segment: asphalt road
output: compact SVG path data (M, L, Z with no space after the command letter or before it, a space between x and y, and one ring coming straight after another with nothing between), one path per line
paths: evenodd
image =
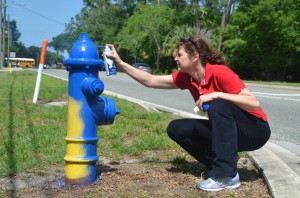
M267 86L250 84L246 84L248 88L256 95L260 102L262 107L268 116L268 120L272 131L270 142L277 144L300 156L300 89L288 87L271 86ZM125 74L119 73L113 76L106 76L105 72L100 72L99 77L104 83L105 87L105 90L157 104L184 111L193 114L194 102L188 91L178 90L163 90L148 88L146 88L135 81ZM63 79L68 79L68 72L64 70L44 70L43 72L59 77Z

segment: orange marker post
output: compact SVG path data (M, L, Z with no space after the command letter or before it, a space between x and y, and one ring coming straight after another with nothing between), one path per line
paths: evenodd
M33 103L36 103L38 98L40 86L42 74L44 62L45 60L46 50L48 42L48 40L46 39L44 39L42 47L40 59L38 72L36 84L35 89L33 100Z

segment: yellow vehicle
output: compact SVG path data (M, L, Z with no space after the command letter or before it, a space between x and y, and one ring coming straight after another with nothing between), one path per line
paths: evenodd
M10 63L12 67L30 68L36 67L35 66L35 59L31 58L9 58L9 63ZM5 61L7 65L7 58L5 58Z
M62 64L61 63L57 63L56 65L56 69L62 69Z

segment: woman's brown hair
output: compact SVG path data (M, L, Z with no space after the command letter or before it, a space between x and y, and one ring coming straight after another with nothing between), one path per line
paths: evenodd
M192 55L197 52L199 55L201 62L204 67L207 63L214 64L225 64L225 62L221 56L216 52L211 50L205 40L204 40L198 36L189 36L191 37L179 39L180 40L177 46L177 49L178 51L181 46L184 46L186 51L189 55Z

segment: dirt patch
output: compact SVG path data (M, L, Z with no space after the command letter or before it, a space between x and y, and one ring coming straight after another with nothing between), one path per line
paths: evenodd
M232 190L226 190L212 193L199 190L196 187L196 182L204 179L204 175L205 167L195 161L190 161L183 164L173 164L168 161L162 162L155 162L143 161L136 159L132 159L118 162L107 159L100 161L96 171L100 174L101 179L93 184L85 187L65 187L63 179L64 175L64 167L58 166L52 166L47 171L35 170L20 174L10 178L4 178L0 179L0 187L1 185L0 195L10 197L264 197L269 198L270 196L263 180L248 158L241 158L238 163L241 185L238 189Z

